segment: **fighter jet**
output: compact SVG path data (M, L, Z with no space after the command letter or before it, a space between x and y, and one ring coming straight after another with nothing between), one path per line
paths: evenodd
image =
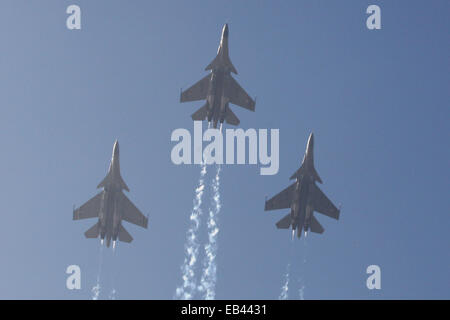
M284 229L292 228L292 238L297 230L297 237L300 238L303 229L306 237L308 230L317 233L322 234L324 229L313 215L315 211L321 213L337 220L339 219L340 212L319 188L314 181L323 182L315 169L313 155L314 137L312 132L309 137L306 150L301 167L291 176L290 180L296 179L294 183L272 198L265 202L265 211L290 208L290 213L276 223L277 228Z
M226 23L223 28L220 44L215 59L207 66L205 70L211 70L210 73L187 90L181 92L180 102L186 102L202 100L206 100L206 104L191 116L194 121L198 120L201 121L206 120L216 128L219 121L221 128L224 121L231 125L238 125L240 121L228 105L231 103L242 107L251 111L255 111L255 102L241 87L231 75L231 72L238 74L230 59L228 51L228 40L229 30Z
M102 245L106 237L106 245L109 247L111 239L113 240L113 248L115 247L117 239L123 242L130 243L133 239L130 234L126 231L122 224L123 220L145 228L148 226L148 217L145 217L141 212L125 195L122 190L130 191L128 187L121 176L120 172L119 151L119 144L117 139L114 144L111 162L108 173L96 188L103 188L103 190L95 196L73 212L73 220L93 218L98 218L98 222L88 230L85 233L86 238L97 238L100 236Z

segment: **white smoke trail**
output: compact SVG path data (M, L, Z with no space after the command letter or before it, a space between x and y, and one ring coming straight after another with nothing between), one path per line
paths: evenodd
M117 276L116 268L117 268L115 260L116 252L116 247L113 247L112 266L112 290L109 296L109 299L112 300L116 300L116 296L117 292L115 282L116 284L116 274Z
M100 293L100 288L101 290L100 283L100 278L101 277L97 276L97 281L95 286L91 289L92 295L92 300L98 300Z
M185 257L181 267L183 284L176 289L175 298L186 300L192 299L196 289L194 268L198 257L199 245L197 238L200 224L200 218L202 214L201 207L205 184L204 183L204 178L206 174L206 164L202 163L198 186L195 191L195 197L193 203L193 208L190 217L190 226L187 232L187 237L185 247Z
M307 251L307 247L306 236L303 240L303 264L301 270L302 268L303 277L300 277L299 280L299 287L300 287L298 291L300 300L304 300L306 286L304 280L304 271L306 268Z
M287 269L284 278L284 284L281 289L281 292L279 296L279 300L287 300L289 297L289 289L295 290L295 284L298 283L298 294L300 300L304 300L306 286L304 280L305 276L305 272L307 257L307 247L306 236L303 240L303 247L301 250L301 256L297 258L303 257L299 263L299 267L297 267L297 263L296 254L297 251L293 241L291 246L290 255L290 259L293 265L293 269L291 272L291 263L287 263ZM294 279L293 288L290 285L290 278Z
M279 300L287 300L288 298L289 287L290 275L290 263L288 263L286 272L285 277L285 282L283 286L282 287L281 292L279 298Z
M92 300L98 300L100 293L101 290L100 279L102 269L103 259L103 245L100 245L99 260L99 264L97 276L96 280L96 284L92 287L91 291L92 295Z
M219 230L218 221L218 217L221 208L220 195L220 178L221 166L217 164L217 169L215 177L212 182L213 197L210 210L209 211L209 217L207 225L208 227L208 242L205 246L205 257L203 263L203 271L198 290L204 293L204 300L215 300L215 290L217 279L217 265L216 261L218 246L217 242Z
M299 290L299 296L300 300L305 300L304 297L304 293L305 285L302 285Z
M109 299L112 300L116 300L116 294L117 292L115 288L113 288L110 294Z

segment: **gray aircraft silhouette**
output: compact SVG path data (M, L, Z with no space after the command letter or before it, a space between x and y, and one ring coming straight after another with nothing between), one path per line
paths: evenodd
M207 66L205 70L211 70L210 73L187 90L181 92L180 102L186 102L202 100L206 100L206 104L191 116L193 120L203 121L205 119L216 128L219 121L221 127L224 121L232 125L237 125L241 122L229 107L230 103L237 105L252 111L255 111L255 103L231 75L231 72L238 74L229 57L228 48L228 25L224 24L221 39L217 54L214 60Z
M265 211L289 208L291 209L290 213L276 223L277 228L282 229L287 229L292 226L292 237L297 229L297 237L300 238L302 229L305 231L305 237L308 230L320 234L324 232L324 229L313 215L314 211L321 213L337 220L339 219L340 212L319 188L314 181L322 182L314 166L313 152L314 142L314 137L312 132L309 137L306 150L301 167L291 176L290 180L295 179L297 181L272 198L265 202Z
M135 224L144 228L148 227L148 220L125 195L122 190L130 191L120 174L119 149L119 145L117 139L114 144L112 158L107 176L102 181L96 188L103 188L103 190L77 209L73 210L73 220L93 218L98 218L98 222L85 233L86 238L97 238L100 236L102 245L106 237L106 243L108 247L112 238L114 249L117 239L123 242L130 243L133 239L122 225L122 220Z

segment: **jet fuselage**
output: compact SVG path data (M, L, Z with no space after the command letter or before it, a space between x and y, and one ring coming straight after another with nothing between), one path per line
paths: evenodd
M207 104L208 112L207 116L208 122L212 123L214 128L217 128L218 122L223 123L225 119L227 108L228 108L229 100L226 96L225 88L227 81L231 75L232 70L230 67L231 63L229 59L228 46L228 27L226 24L223 29L220 43L217 54L217 63L211 70L211 75L210 84L207 97Z
M302 229L307 232L310 225L313 213L311 194L312 184L314 184L316 180L321 181L314 167L314 159L313 155L314 149L314 137L312 132L309 137L305 154L303 159L301 168L297 172L295 176L297 183L293 198L293 202L291 207L292 227L293 232L297 229L297 237L301 237L301 233Z
M122 217L122 206L120 202L122 189L128 189L121 176L120 171L119 143L116 141L113 148L113 153L107 177L102 182L99 186L104 188L101 201L101 206L99 214L99 234L102 241L106 240L106 245L109 247L111 240L116 241L119 233Z
M218 128L217 127L218 122L223 123L225 119L229 99L225 96L225 92L224 87L226 78L230 76L230 72L224 70L218 69L212 71L210 84L210 88L207 97L207 103L208 112L207 116L208 122L212 123L214 128Z
M100 209L99 220L100 236L101 240L106 240L107 247L108 245L109 247L111 239L115 242L117 239L122 218L121 210L121 206L119 200L118 193L123 192L120 190L118 190L113 187L109 188L105 188L103 193L101 211Z
M311 186L314 182L307 176L305 176L301 179L297 179L295 190L293 196L291 208L292 228L293 232L297 231L297 237L301 236L302 229L307 233L313 211L312 207L310 205L310 192Z

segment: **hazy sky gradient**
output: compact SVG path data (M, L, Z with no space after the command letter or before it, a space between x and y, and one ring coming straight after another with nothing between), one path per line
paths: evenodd
M232 106L243 128L280 128L280 170L276 176L260 176L258 166L224 166L222 172L217 299L278 299L288 262L296 276L305 279L305 299L450 298L449 125L449 1L86 1L33 1L3 0L0 4L0 151L0 253L0 298L88 299L97 274L99 241L85 239L83 234L96 220L72 221L72 205L81 205L97 192L96 187L106 174L115 138L120 140L122 174L131 191L127 196L146 214L150 214L148 231L128 224L124 225L135 239L131 245L119 243L115 258L105 249L102 299L108 297L114 276L119 299L171 299L181 280L180 268L190 212L200 166L174 166L170 160L171 132L177 128L194 129L190 116L202 103L179 104L179 92L206 75L204 68L215 56L223 23L230 23L230 57L239 73L235 78L251 96L257 96L256 113ZM320 186L333 202L344 204L339 222L316 213L326 232L322 235L311 234L304 241L291 242L290 232L276 229L274 224L289 211L264 212L264 199L289 186L289 176L299 167L310 131L315 133L315 167L325 183ZM366 7L372 3L382 6L382 30L371 31L366 28ZM366 287L366 268L373 263L382 267L382 291L369 291ZM82 8L82 31L69 31L66 27L66 7L74 3ZM82 290L67 291L65 268L74 263L82 269Z

